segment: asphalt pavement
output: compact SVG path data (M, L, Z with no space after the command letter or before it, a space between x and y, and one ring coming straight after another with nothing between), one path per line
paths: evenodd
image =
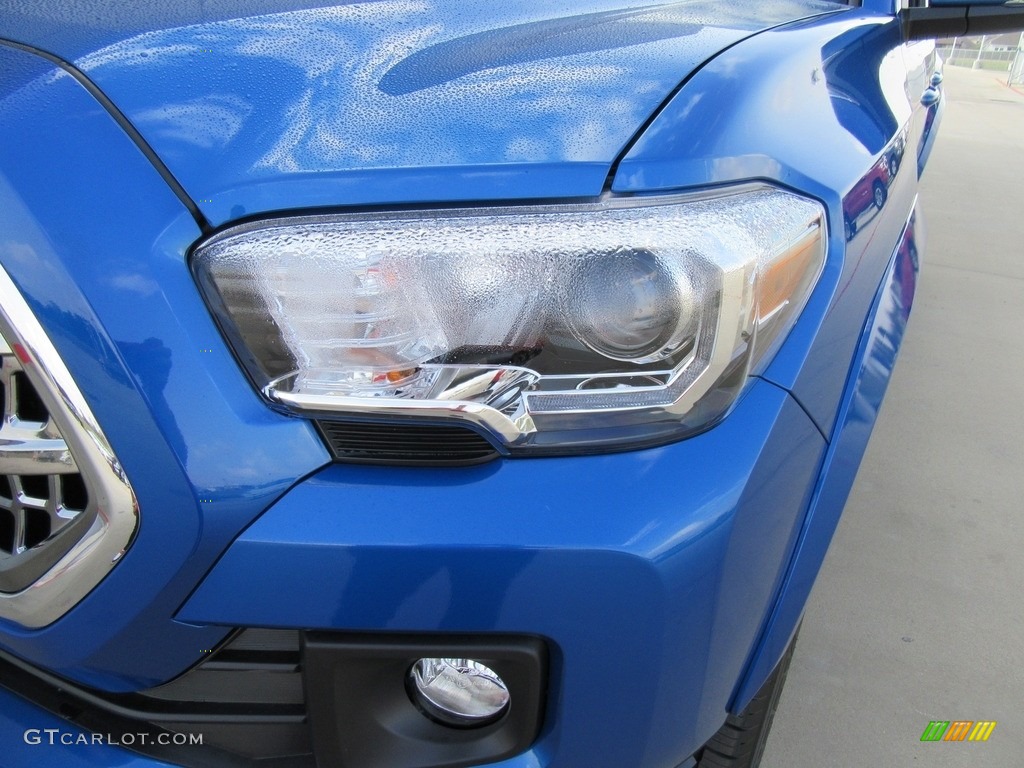
M946 67L947 108L933 154L923 177L919 203L927 235L919 286L902 351L856 483L811 600L761 768L933 767L1016 768L1024 765L1024 351L1024 88L1009 89L1005 74ZM932 720L996 721L988 742L921 742L922 733Z

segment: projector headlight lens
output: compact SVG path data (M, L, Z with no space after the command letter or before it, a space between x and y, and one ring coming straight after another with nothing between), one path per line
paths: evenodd
M670 357L685 343L693 340L697 326L696 295L686 270L676 263L642 248L619 248L613 253L597 255L578 264L575 278L568 288L566 319L575 336L590 349L609 359L640 364L659 361Z
M219 233L196 249L193 263L200 285L237 354L265 398L294 412L379 419L410 416L469 421L508 452L568 452L626 447L674 439L707 426L730 408L752 368L763 363L794 322L821 270L825 253L824 212L817 202L764 185L699 195L610 199L592 205L477 209L292 218L246 225Z

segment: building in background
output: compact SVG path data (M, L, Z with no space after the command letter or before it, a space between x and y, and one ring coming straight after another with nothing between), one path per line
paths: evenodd
M950 38L938 41L939 51L945 62L950 65L1003 72L1008 74L1008 84L1019 84L1024 82L1024 34L1015 33L999 35Z

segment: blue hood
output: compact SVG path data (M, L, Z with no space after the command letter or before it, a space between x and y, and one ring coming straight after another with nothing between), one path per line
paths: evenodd
M756 3L686 2L656 4L639 0L582 0L578 2L418 0L392 0L323 6L261 0L214 2L151 0L115 6L86 0L26 0L3 11L3 36L57 54L87 74L135 125L213 224L267 210L324 206L592 196L603 190L611 165L641 127L686 77L717 52L762 29L841 8L837 4L815 0L771 0Z

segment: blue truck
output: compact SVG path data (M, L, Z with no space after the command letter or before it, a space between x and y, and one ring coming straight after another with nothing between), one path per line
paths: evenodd
M775 0L760 2L614 0L478 3L451 0L134 2L0 2L0 765L263 766L270 768L738 768L758 765L806 601L845 502L887 386L914 297L923 229L916 193L945 105L933 38L1024 28L1020 3Z

